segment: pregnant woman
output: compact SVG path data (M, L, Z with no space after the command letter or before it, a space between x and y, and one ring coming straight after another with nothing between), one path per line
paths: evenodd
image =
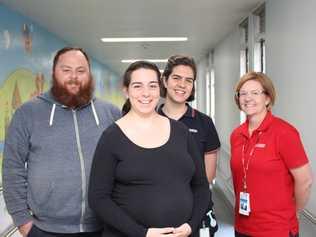
M208 184L202 162L202 158L194 139L189 133L188 129L181 123L167 118L158 114L155 109L160 97L160 72L156 65L143 61L138 61L128 67L123 78L124 93L128 98L123 108L124 116L106 130L101 137L95 152L90 181L89 198L89 204L96 212L104 223L103 237L123 237L127 236L136 237L178 237L193 236L196 231L208 205L209 197Z

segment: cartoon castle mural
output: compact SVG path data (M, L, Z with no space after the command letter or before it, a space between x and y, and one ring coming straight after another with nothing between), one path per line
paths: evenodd
M18 85L18 81L16 81L15 84L12 96L11 104L12 108L12 115L16 109L22 104L22 102L19 89Z
M34 80L35 86L35 91L33 91L30 95L30 99L39 95L43 93L44 89L44 81L45 83L44 74L40 72L38 73L37 73Z
M4 19L8 19L5 24L0 24L0 52L1 58L6 59L1 61L0 68L0 188L1 186L1 165L3 157L4 141L12 117L17 108L21 106L24 102L37 96L49 89L49 78L51 74L51 68L53 55L61 48L67 46L67 43L48 32L30 20L11 11L0 4L0 14ZM96 83L96 96L110 101L119 106L123 105L124 98L120 92L120 81L118 75L109 70L106 65L101 64L92 58L92 69Z

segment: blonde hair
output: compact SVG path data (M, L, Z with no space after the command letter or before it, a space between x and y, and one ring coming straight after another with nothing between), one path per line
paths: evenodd
M253 80L259 82L263 88L264 92L270 99L270 103L266 106L268 110L272 110L271 109L275 102L276 98L276 92L273 84L270 78L266 75L264 73L251 71L242 76L236 85L234 99L239 109L241 109L239 101L239 92L241 87L248 81Z

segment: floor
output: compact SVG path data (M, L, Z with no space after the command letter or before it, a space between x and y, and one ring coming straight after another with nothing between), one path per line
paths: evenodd
M233 208L225 198L224 196L219 189L215 188L213 188L212 193L212 195L216 217L219 225L219 228L215 235L215 237L234 237L233 220Z

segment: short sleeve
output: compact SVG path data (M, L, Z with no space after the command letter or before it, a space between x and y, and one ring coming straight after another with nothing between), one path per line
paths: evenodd
M287 167L290 169L296 168L308 163L308 159L306 155L305 151L298 132L295 128L288 128L283 131L279 138L279 152L281 157L284 161Z
M208 152L213 151L219 148L220 146L220 142L217 131L211 118L209 117L208 117L205 119L206 139L205 153Z

